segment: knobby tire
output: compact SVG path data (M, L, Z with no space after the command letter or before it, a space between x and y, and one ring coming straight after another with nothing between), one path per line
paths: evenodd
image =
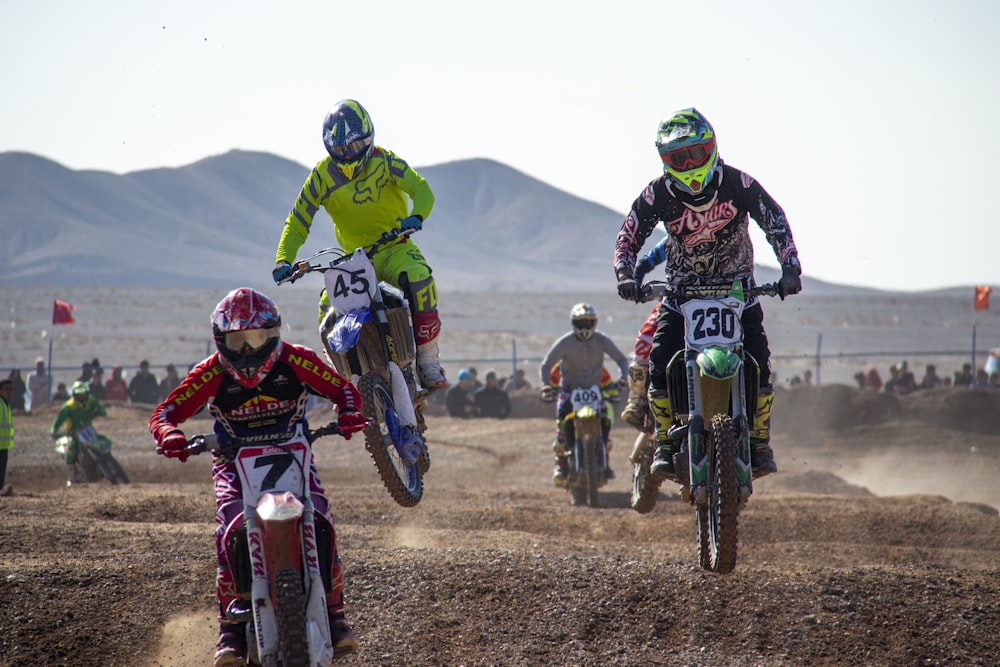
M729 415L716 414L712 419L707 435L707 447L710 459L709 482L707 505L704 512L699 507L700 562L705 569L724 574L732 572L735 567L737 554L739 502L739 489L737 473L735 431L732 419ZM704 538L707 531L707 544Z
M309 643L306 622L306 605L300 572L293 569L285 569L278 572L275 577L276 621L278 625L279 651L283 667L310 667Z
M386 426L385 417L387 409L395 409L390 388L382 376L375 372L367 372L358 380L358 389L362 395L363 413L372 423L364 429L366 445L385 487L393 499L402 507L414 507L422 498L423 486L422 476L423 468L419 462L408 464L403 461L392 442Z
M598 462L598 449L600 443L598 437L594 433L589 433L583 437L583 445L585 469L586 473L586 501L588 506L594 508L599 507L599 495L598 491L602 472Z
M635 511L641 514L649 513L655 506L658 497L661 481L655 478L650 472L654 451L653 440L648 434L642 434L638 437L645 438L645 443L640 451L639 460L633 465L632 490L630 504Z

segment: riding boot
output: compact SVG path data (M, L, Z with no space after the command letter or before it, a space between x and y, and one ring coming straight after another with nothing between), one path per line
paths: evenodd
M238 623L220 623L219 637L214 656L213 667L245 667L247 663L247 653L246 622Z
M665 390L654 390L649 393L649 403L656 425L656 437L657 447L650 470L653 475L665 479L674 479L676 475L673 462L674 444L667 436L673 420L669 396Z
M569 470L568 460L566 456L565 448L566 438L565 434L560 429L556 438L553 442L554 463L553 484L558 487L564 487L568 478Z
M769 387L761 387L758 397L753 429L750 436L752 473L754 478L777 472L777 468L769 442L770 420L773 403L773 389Z
M449 385L440 363L440 353L436 337L428 342L418 345L416 359L420 384L426 389L444 388Z
M648 388L648 364L633 362L630 366L628 372L629 393L626 404L621 413L622 420L637 429L642 431L648 406L647 392Z
M66 484L68 487L79 483L79 478L76 465L75 463L67 463L67 480Z

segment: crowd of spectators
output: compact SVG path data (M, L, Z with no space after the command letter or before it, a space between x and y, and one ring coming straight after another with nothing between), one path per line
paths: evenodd
M905 394L915 391L939 388L959 387L1000 388L1000 373L996 370L988 371L989 366L974 371L971 363L965 363L951 375L939 375L935 364L927 364L923 375L918 383L914 373L910 370L908 362L905 360L889 367L888 378L884 382L876 367L870 367L865 371L855 373L854 378L859 389L870 391L883 391L888 393Z
M505 419L511 415L512 405L508 391L502 387L495 371L489 370L485 377L485 384L478 380L478 373L474 367L460 369L456 378L457 382L450 387L446 396L446 405L449 416L461 418L488 418ZM504 383L513 391L512 387L527 388L528 384L523 378L523 371L519 370L517 374Z
M15 413L26 413L47 403L58 403L69 399L68 385L78 381L86 383L91 394L103 402L117 402L155 405L165 398L182 381L174 364L166 365L164 377L158 378L151 372L148 360L142 360L136 373L129 379L123 366L113 365L109 378L105 379L103 366L98 358L83 362L79 373L74 380L56 382L46 368L45 362L40 356L35 363L35 369L26 379L22 377L20 369L12 369L8 377L13 383L11 410Z

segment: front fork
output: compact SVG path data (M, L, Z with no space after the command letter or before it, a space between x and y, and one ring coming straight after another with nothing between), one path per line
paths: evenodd
M302 501L289 491L279 494L267 493L261 496L257 508L246 505L244 511L252 574L251 595L258 662L265 665L270 657L277 661L279 646L275 611L277 595L274 586L274 575L289 568L301 573L305 566L307 635L312 664L330 665L334 658L317 542L314 509L311 499L307 495Z
M746 393L743 363L739 364L737 372L729 377L714 377L703 370L697 362L697 353L689 350L686 359L686 367L689 403L689 421L687 439L689 496L694 503L699 504L706 502L710 472L708 451L706 445L706 415L709 420L716 414L732 414L736 437L737 473L741 503L745 503L752 492L752 472L750 458L749 425L745 402Z

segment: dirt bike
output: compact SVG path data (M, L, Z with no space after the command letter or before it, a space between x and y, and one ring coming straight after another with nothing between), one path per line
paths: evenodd
M665 283L653 282L643 285L639 301L665 297L675 300L685 320L685 347L670 360L667 369L667 383L674 423L667 434L682 445L673 457L677 480L682 486L682 497L696 508L699 539L699 561L703 569L721 573L730 573L736 565L739 514L752 493L752 473L750 453L750 436L757 403L759 370L756 360L744 350L741 316L748 299L760 295L779 296L776 283L745 289L739 280L729 286L700 286L672 288ZM647 442L636 455L636 464L647 465L638 493L639 506L652 508L661 480L647 473L655 442Z
M566 432L572 423L574 437L572 442L567 442L565 448L568 470L565 488L570 492L571 504L575 506L587 505L591 507L599 507L598 489L607 483L606 470L606 443L604 435L603 421L607 404L599 384L586 387L558 387L558 405L570 402L571 410L564 419ZM543 394L543 400L553 400L544 398L547 394Z
M128 484L130 480L124 470L111 452L112 443L106 436L97 433L91 424L76 431L56 438L55 451L65 458L67 452L75 439L78 444L77 468L83 474L76 479L89 483L98 482L102 476L113 485Z
M188 455L205 453L233 457L242 486L243 518L232 522L225 536L227 556L240 596L225 612L230 622L246 622L248 657L251 665L263 667L329 667L335 659L326 602L331 564L328 555L331 536L325 522L316 522L310 497L312 444L319 437L341 433L336 422L314 430L305 430L300 423L293 434L281 434L219 445L215 434L197 435L188 440Z
M424 474L430 469L430 459L423 433L427 429L423 416L428 397L435 389L418 388L415 372L416 349L409 308L401 290L377 280L371 258L381 249L406 237L412 232L397 229L383 234L377 242L348 254L338 248L327 248L294 265L292 275L280 283L296 281L308 272L322 272L331 307L320 325L320 336L327 359L342 375L352 378L362 395L363 413L372 423L364 432L365 442L385 487L396 502L405 507L415 506L422 499Z

